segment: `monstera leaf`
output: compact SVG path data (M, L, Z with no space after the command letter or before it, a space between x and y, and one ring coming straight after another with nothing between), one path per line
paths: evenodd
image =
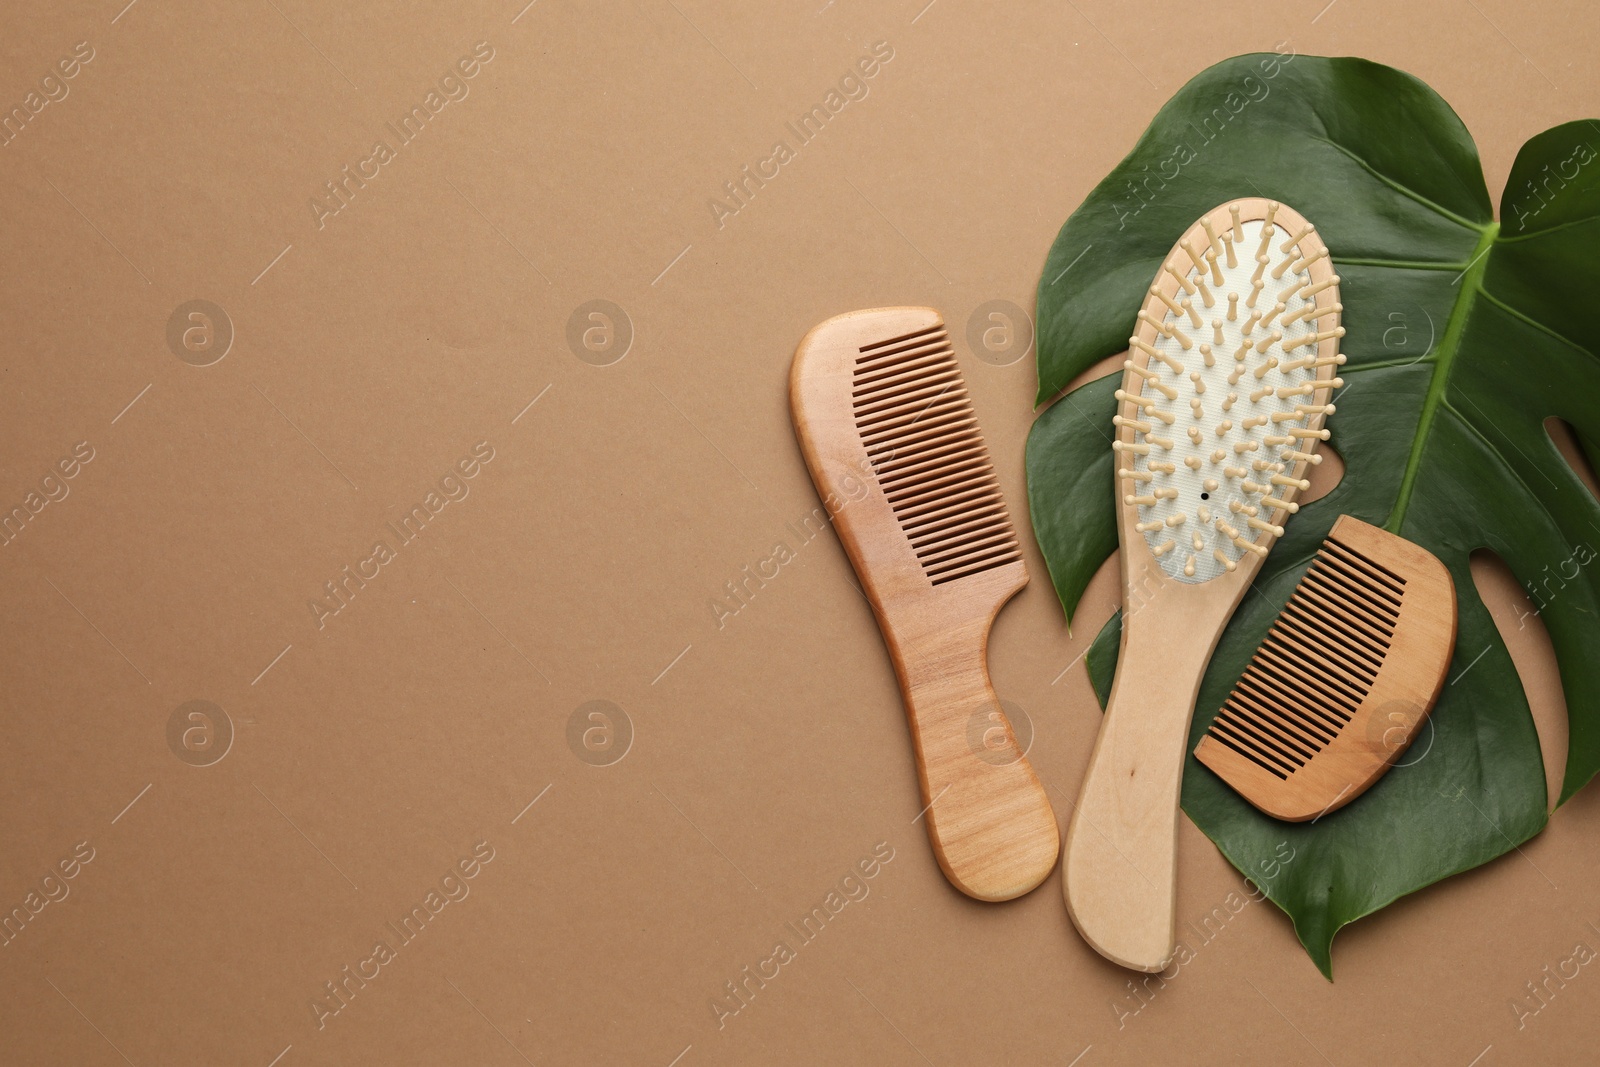
M1469 575L1469 554L1483 547L1500 555L1530 592L1554 644L1567 697L1571 738L1560 802L1569 798L1600 769L1600 568L1589 565L1600 542L1600 506L1564 460L1544 427L1548 416L1566 420L1591 456L1600 438L1600 326L1592 304L1600 226L1600 123L1577 121L1542 133L1522 147L1495 219L1473 142L1457 115L1428 86L1403 72L1362 60L1269 54L1236 57L1203 71L1164 106L1131 152L1067 220L1049 255L1038 289L1039 399L1047 402L1090 365L1124 349L1146 289L1175 239L1201 214L1225 200L1256 194L1289 203L1318 225L1343 280L1345 382L1329 425L1347 471L1340 485L1293 517L1224 635L1200 691L1190 746L1198 740L1340 513L1380 525L1436 553L1454 576L1459 604L1459 638L1443 697L1403 761L1356 803L1309 824L1284 824L1261 814L1190 756L1183 784L1183 808L1230 860L1282 908L1318 967L1331 978L1331 942L1340 927L1422 887L1500 856L1543 829L1548 804L1537 734L1515 668ZM1070 392L1039 414L1027 446L1027 472L1033 527L1069 619L1089 578L1115 549L1111 423L1118 374ZM1088 660L1102 687L1114 662L1118 621L1112 620Z

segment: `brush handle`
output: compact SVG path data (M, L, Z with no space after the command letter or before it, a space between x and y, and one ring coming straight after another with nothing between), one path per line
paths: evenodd
M912 638L886 631L902 689L915 750L925 820L932 847L948 879L961 891L981 901L1009 900L1036 888L1053 870L1059 851L1059 830L1043 786L1019 747L990 681L985 657L989 617L959 627Z
M1125 615L1116 676L1079 799L1067 832L1064 890L1069 913L1082 936L1101 954L1125 967L1152 973L1165 967L1174 947L1177 826L1180 791L1191 719L1199 685L1215 643L1215 632L1193 628L1195 620L1186 614L1149 609Z

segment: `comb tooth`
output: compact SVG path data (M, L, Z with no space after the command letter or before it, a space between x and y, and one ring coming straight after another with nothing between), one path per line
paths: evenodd
M1335 579L1329 577L1329 572L1314 563L1303 580L1304 584L1324 600L1339 607L1354 620L1382 632L1386 640L1393 637L1393 618L1388 618L1374 610L1372 605L1353 595Z
M1307 698L1305 694L1267 668L1266 664L1253 661L1246 673L1239 681L1237 688L1257 702L1284 709L1302 722L1308 731L1333 736L1341 729L1349 717L1330 710L1319 701Z
M1353 570L1329 554L1319 554L1313 566L1320 581L1335 586L1349 599L1373 615L1384 625L1392 624L1393 618L1398 613L1400 598L1379 587L1375 587L1365 576Z
M891 494L886 494L902 523L920 520L930 515L988 495L989 486L981 471L975 470L942 475L936 479L922 479Z
M1241 757L1255 764L1265 771L1282 780L1287 780L1289 775L1275 765L1265 761L1259 756L1234 741L1223 729L1208 730L1208 736L1212 739L1223 745Z
M923 330L916 330L885 341L877 341L861 346L861 355L856 362L856 366L869 366L886 356L902 352L914 344L920 344L929 340L942 341L947 335L942 322L937 326L929 326Z
M858 388L878 377L886 370L893 371L932 356L942 356L949 347L948 338L942 332L937 335L922 338L895 349L882 352L874 359L862 362L853 376L853 386Z
M1242 753L1267 769L1278 771L1280 777L1287 777L1304 764L1305 758L1296 754L1290 755L1271 738L1270 732L1264 732L1258 727L1248 723L1239 715L1225 715L1212 724L1217 735L1225 735L1236 743L1235 748L1246 748L1251 751Z
M1263 721L1250 716L1235 708L1229 708L1219 718L1221 723L1215 723L1232 734L1234 739L1244 742L1292 775L1319 752L1320 748L1307 750L1299 744L1290 742L1277 724Z
M1335 738L1345 722L1341 717L1330 718L1306 710L1300 697L1287 695L1276 696L1281 690L1266 676L1252 669L1241 680L1235 691L1237 701L1251 706L1271 708L1281 717L1294 724L1298 732L1318 751Z
M960 387L959 377L942 375L926 379L900 392L880 398L868 397L857 403L855 410L858 426L876 425L908 412L918 412L935 400Z
M1363 697L1375 680L1376 672L1345 654L1335 646L1321 651L1313 651L1309 648L1302 648L1296 653L1301 661L1331 677L1343 678L1346 685L1361 690ZM1286 627L1280 628L1276 622L1270 632L1277 635L1281 647L1293 653L1296 645L1310 644Z
M1311 703L1333 711L1342 718L1349 719L1359 707L1361 694L1346 691L1342 686L1330 684L1324 677L1309 670L1295 659L1291 653L1287 656L1279 649L1264 644L1257 650L1262 669L1275 671L1281 682L1310 699Z
M907 527L908 536L912 538L918 547L931 544L953 527L961 525L965 516L969 514L987 520L987 525L997 525L1006 518L1003 502L986 496L980 495L919 517Z
M1237 690L1229 702L1234 717L1253 723L1270 737L1288 754L1299 757L1302 762L1319 752L1332 737L1323 731L1313 730L1300 723L1290 720L1278 709L1256 702L1248 694Z
M1307 579L1303 579L1297 594L1301 599L1306 610L1331 615L1339 619L1349 628L1368 635L1373 639L1379 641L1387 648L1393 633L1386 631L1379 631L1372 620L1348 608L1340 597L1331 595L1309 580L1309 574Z
M946 329L942 324L861 347L851 383L856 430L873 463L879 485L925 574L934 586L1021 560L1021 552Z
M1285 607L1284 614L1300 623L1309 630L1314 629L1323 635L1322 639L1346 644L1381 664L1387 653L1387 644L1377 645L1366 632L1358 628L1354 628L1344 620L1301 599L1297 594Z
M897 389L906 381L914 381L925 376L960 380L955 368L950 368L942 352L934 352L905 364L893 364L870 378L857 379L857 388L853 391L854 403L857 406L874 399L894 396Z
M1249 741L1255 749L1277 761L1287 771L1292 773L1322 750L1322 744L1308 742L1304 737L1297 736L1292 740L1271 717L1263 717L1257 704L1244 694L1235 692L1225 704L1219 717L1238 739Z
M1361 572L1392 594L1392 599L1397 600L1403 596L1405 582L1391 571L1381 566L1330 537L1324 541L1331 558L1336 558Z
M1006 517L1003 502L987 491L985 487L968 483L956 492L923 502L902 520L902 528L910 538L920 538L930 530L940 528L965 514L993 512L998 521Z
M1291 635L1295 640L1324 647L1326 655L1344 660L1356 674L1363 675L1367 685L1372 684L1383 661L1381 656L1375 658L1368 648L1360 644L1340 641L1330 627L1306 623L1303 617L1290 612L1286 609L1275 622L1274 628L1281 627L1287 635Z

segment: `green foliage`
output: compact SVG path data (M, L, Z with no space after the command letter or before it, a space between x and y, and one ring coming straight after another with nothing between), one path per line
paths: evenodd
M1556 127L1528 141L1515 162L1496 222L1473 142L1457 115L1427 85L1403 72L1359 59L1268 55L1239 56L1204 70L1163 107L1135 147L1065 223L1048 257L1038 292L1038 398L1046 402L1091 365L1123 350L1145 292L1173 242L1204 211L1239 196L1260 195L1292 205L1318 226L1340 274L1347 363L1331 442L1347 463L1342 483L1293 517L1226 631L1200 691L1190 744L1197 742L1340 513L1378 524L1436 553L1456 579L1459 641L1443 696L1405 761L1358 801L1311 824L1286 824L1259 813L1190 756L1185 769L1183 807L1230 860L1288 913L1307 952L1331 978L1331 942L1339 928L1419 888L1502 855L1543 829L1548 809L1539 744L1519 677L1467 570L1471 552L1484 547L1500 555L1533 596L1557 653L1571 724L1563 803L1600 770L1600 658L1593 655L1600 604L1600 568L1589 566L1600 538L1600 506L1565 462L1543 426L1551 415L1569 423L1591 457L1600 438L1600 330L1589 287L1600 281L1600 124L1587 120ZM1114 375L1075 389L1038 415L1026 449L1034 531L1069 619L1090 577L1116 547L1111 466ZM1113 618L1087 659L1098 686L1109 684L1120 623ZM1286 840L1297 857L1269 879L1261 872Z

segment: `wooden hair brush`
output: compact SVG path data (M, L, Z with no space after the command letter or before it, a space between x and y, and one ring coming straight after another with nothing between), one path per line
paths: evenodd
M833 522L875 613L899 680L913 739L927 830L939 863L952 885L976 899L994 901L1016 898L1037 886L1053 869L1059 850L1058 825L1041 784L1015 739L988 678L985 644L997 610L1027 582L1027 571L943 322L934 309L906 307L859 311L830 319L811 330L798 347L791 371L791 407L797 437L819 494L844 501ZM992 726L973 731L974 722L1004 727L1003 743L994 743ZM865 496L853 479L868 483Z
M1167 255L1139 313L1118 399L1116 483L1124 613L1117 673L1066 841L1064 892L1070 915L1085 940L1114 962L1147 972L1163 968L1175 941L1176 836L1180 786L1196 692L1218 639L1290 513L1321 439L1331 391L1340 386L1338 279L1315 228L1288 206L1255 198L1220 205L1191 226Z
M1342 515L1193 754L1262 812L1287 821L1309 821L1348 804L1378 780L1409 746L1444 684L1456 637L1455 589L1447 569L1432 554L1402 538L1348 516Z

